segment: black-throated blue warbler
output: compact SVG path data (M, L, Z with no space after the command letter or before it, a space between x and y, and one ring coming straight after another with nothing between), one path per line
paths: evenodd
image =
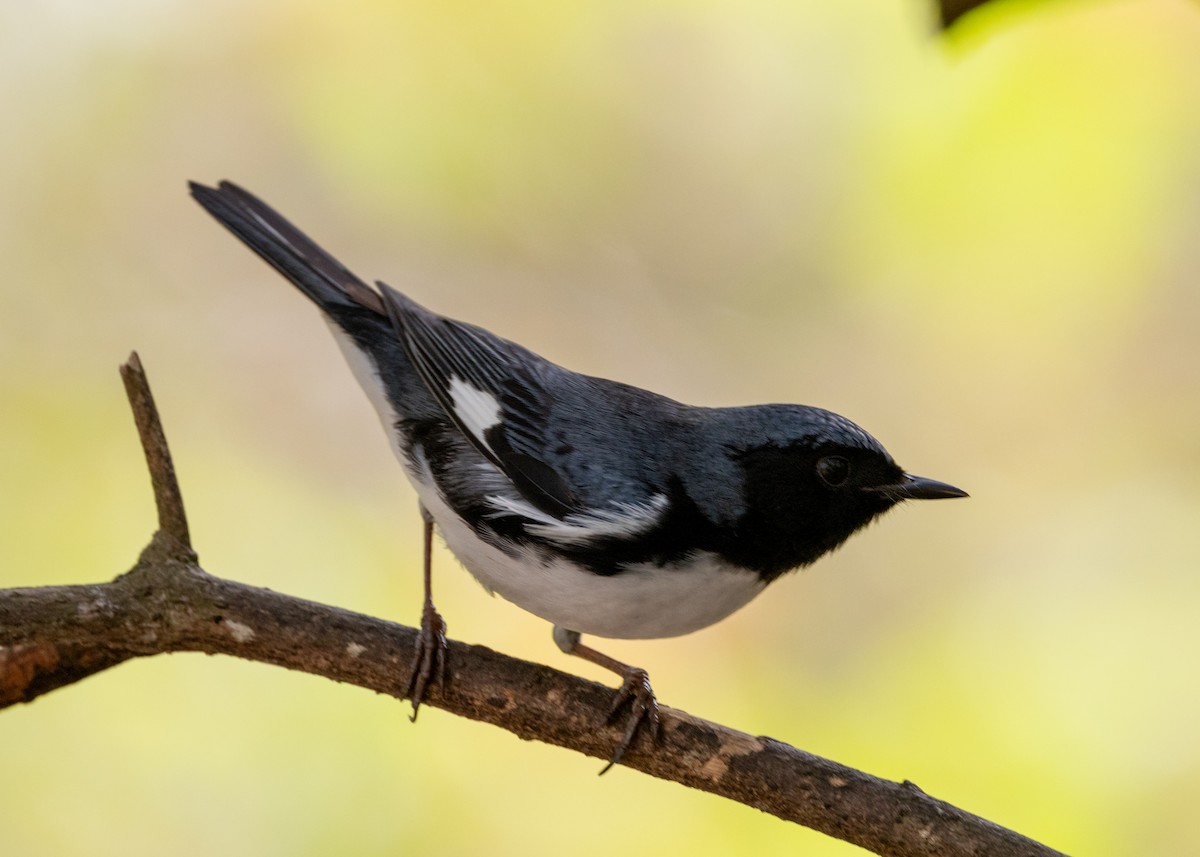
M554 624L554 639L563 651L586 658L623 676L609 718L630 706L626 729L608 765L618 762L643 722L656 736L660 717L645 671L617 661L581 643L580 635L640 639L682 635L715 623L744 605L781 574L811 563L900 501L967 496L952 485L905 473L871 435L844 417L819 408L784 404L722 408L693 407L633 386L572 372L481 328L437 315L380 282L373 290L258 198L227 181L212 188L193 183L190 192L205 209L318 305L383 424L396 454L419 497L425 521L425 604L409 687L415 714L431 681L444 681L445 625L432 603L430 551L433 528L483 587Z

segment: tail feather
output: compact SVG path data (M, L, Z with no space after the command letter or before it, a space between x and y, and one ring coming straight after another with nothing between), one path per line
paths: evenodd
M266 203L231 182L221 181L215 189L195 182L189 182L191 194L213 217L320 306L328 310L340 306L364 307L386 317L386 312L379 294L355 275Z

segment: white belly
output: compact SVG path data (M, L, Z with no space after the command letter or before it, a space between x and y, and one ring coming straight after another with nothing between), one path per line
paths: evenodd
M447 507L435 490L418 488L425 506L434 519L449 548L483 586L529 612L568 630L609 638L640 639L671 637L689 633L721 620L749 602L765 585L757 574L730 566L711 554L701 554L686 569L675 566L634 565L616 575L601 576L559 560L544 561L536 551L522 552L514 556L483 541Z

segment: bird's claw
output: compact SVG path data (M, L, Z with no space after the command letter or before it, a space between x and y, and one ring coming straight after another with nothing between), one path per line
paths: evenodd
M632 743L639 729L644 724L652 741L659 742L662 727L658 704L650 684L648 674L644 669L633 667L624 672L623 686L617 690L616 695L607 717L609 725L615 722L623 709L628 706L629 712L625 731L621 741L605 767L600 771L601 776L619 762Z
M410 678L404 695L411 699L413 710L409 720L415 722L421 704L431 683L445 687L445 668L448 646L446 635L446 623L432 603L427 603L423 609L421 628L417 637L410 669Z

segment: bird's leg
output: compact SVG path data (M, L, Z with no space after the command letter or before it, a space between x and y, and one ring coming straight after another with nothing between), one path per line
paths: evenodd
M579 633L555 625L553 635L556 643L563 652L582 658L622 676L623 684L618 690L608 714L608 722L613 723L622 709L628 706L630 710L623 737L609 761L600 773L604 774L621 759L631 744L640 726L645 723L651 741L658 741L661 733L661 721L657 701L651 687L647 673L644 669L627 665L592 648L581 644Z
M431 680L445 687L445 664L448 645L446 637L446 623L433 605L431 578L433 535L433 519L422 505L421 510L424 526L424 600L421 627L417 640L410 670L410 679L404 695L411 699L413 710L410 720L415 722L419 709Z

